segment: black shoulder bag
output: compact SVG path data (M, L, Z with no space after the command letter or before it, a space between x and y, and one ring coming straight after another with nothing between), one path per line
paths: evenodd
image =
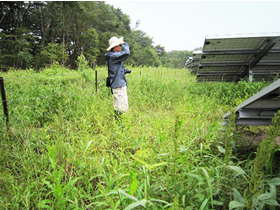
M106 79L106 87L111 87L111 77L109 75L109 58L107 62L108 66L108 77Z

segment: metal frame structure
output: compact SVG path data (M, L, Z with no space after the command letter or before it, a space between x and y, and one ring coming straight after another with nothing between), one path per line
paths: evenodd
M185 68L190 68L191 70L192 66L193 65L191 65L193 60L193 56L188 57L190 58L185 62Z
M261 80L272 81L280 74L280 33L272 33L274 34L236 35L232 36L228 35L224 36L220 36L206 37L197 69L197 82L206 81L220 81L237 82L241 80L252 80L256 77L256 81L263 81Z
M236 113L235 111L236 117L235 124L237 125L262 126L267 126L272 124L272 119L275 115L280 109L280 79L279 79L253 96L236 107ZM226 113L223 118L225 126L228 122L228 118L231 112Z
M200 62L202 51L200 50L195 50L194 49L192 58L191 62L192 61L189 66L190 70L191 68L191 73L196 74L197 72L198 67Z

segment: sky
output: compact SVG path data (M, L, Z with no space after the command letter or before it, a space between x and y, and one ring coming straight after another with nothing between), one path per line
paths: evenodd
M142 31L154 41L154 45L160 45L164 47L167 52L174 50L182 51L187 50L191 51L199 47L203 47L206 36L222 35L250 34L269 33L280 32L280 15L279 11L280 5L280 1L229 1L226 0L222 1L104 1L116 8L120 8L124 14L130 15L131 23L131 28L135 28L137 19L141 22L137 29Z

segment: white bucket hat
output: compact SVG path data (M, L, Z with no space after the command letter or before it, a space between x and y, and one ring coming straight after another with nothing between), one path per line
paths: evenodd
M111 38L110 37L109 44L110 45L109 48L106 50L109 51L114 47L119 45L123 43L123 37L119 38L119 39L115 36Z

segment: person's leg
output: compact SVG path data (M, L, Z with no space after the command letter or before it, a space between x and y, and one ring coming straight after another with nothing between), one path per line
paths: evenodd
M114 99L114 110L115 110L119 111L123 113L128 111L129 106L128 105L127 88L128 87L124 86L122 87L113 89Z
M113 89L114 99L114 106L115 118L118 122L121 118L122 113L128 111L128 102L127 91L127 87L126 86L122 87Z

